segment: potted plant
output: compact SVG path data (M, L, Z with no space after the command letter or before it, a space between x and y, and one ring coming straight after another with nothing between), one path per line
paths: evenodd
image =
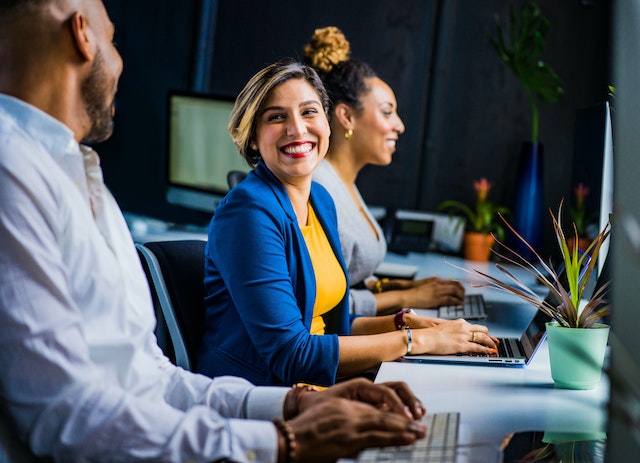
M462 214L466 223L463 241L463 254L466 259L478 261L488 261L495 239L493 233L501 240L504 236L504 231L499 218L501 214L507 214L509 210L505 207L497 206L487 199L492 183L485 178L473 181L473 186L476 193L475 205L469 206L456 200L446 200L437 207L439 211L447 210L451 213L457 212Z
M509 27L507 33L503 30L498 14L495 15L496 27L495 37L490 37L490 41L500 60L512 71L522 84L531 107L531 131L530 140L523 143L517 173L513 208L515 228L536 248L541 246L543 239L542 232L544 204L543 157L543 145L539 141L539 117L537 100L546 103L554 103L560 100L564 95L563 83L551 66L542 60L546 37L550 29L550 23L541 13L540 9L533 1L522 5L518 14L511 4L509 11ZM517 240L515 245L520 253L527 258L532 258L527 248L521 246Z
M538 253L507 221L503 220L506 225L537 259L536 266L502 242L497 242L506 252L495 252L508 262L516 265L534 276L535 280L550 290L559 304L553 305L546 300L540 301L537 293L523 283L502 265L497 264L497 268L507 276L507 282L474 268L473 272L480 275L485 285L513 294L530 303L535 305L554 320L547 324L547 332L552 376L556 385L567 388L580 389L592 389L599 380L610 327L600 321L609 312L605 297L608 290L609 282L600 285L590 296L588 301L583 301L584 292L590 277L597 264L599 254L603 244L610 234L609 221L583 253L578 251L577 239L571 249L561 225L562 202L556 216L550 211L556 240L560 250L564 264L564 279L559 275L550 263L546 262ZM573 223L573 236L577 237L577 226Z

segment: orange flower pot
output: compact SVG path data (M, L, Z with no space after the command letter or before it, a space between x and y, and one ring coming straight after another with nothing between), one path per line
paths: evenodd
M491 251L495 241L494 235L474 232L465 232L463 239L463 255L465 259L469 260L485 262L490 259Z

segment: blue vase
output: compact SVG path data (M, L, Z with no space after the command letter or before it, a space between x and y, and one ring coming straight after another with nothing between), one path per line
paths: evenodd
M542 143L525 142L522 146L516 180L514 205L512 211L512 223L514 227L521 235L538 253L542 252L544 215L543 148ZM533 253L518 239L514 238L513 247L521 256L528 260L533 260Z

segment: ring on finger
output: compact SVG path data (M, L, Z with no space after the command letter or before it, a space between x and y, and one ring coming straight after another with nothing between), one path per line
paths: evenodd
M472 337L471 342L474 343L476 338L476 333L474 330L472 333Z

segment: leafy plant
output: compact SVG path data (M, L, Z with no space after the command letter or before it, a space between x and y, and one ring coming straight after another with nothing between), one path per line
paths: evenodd
M482 178L473 182L473 186L476 192L476 200L474 206L468 206L460 202L453 200L447 200L441 203L438 207L438 211L448 210L451 212L458 212L463 214L466 220L466 226L467 230L486 234L495 233L501 240L504 236L504 230L499 219L500 214L507 214L509 211L506 207L498 206L487 200L488 194L493 185L486 178Z
M577 230L574 223L573 228L576 238L572 249L569 248L561 223L562 202L556 216L550 211L555 237L561 252L564 263L564 270L568 287L564 286L558 274L551 264L546 262L508 222L503 219L504 223L533 254L537 260L538 267L521 256L502 242L498 241L499 246L508 252L504 253L495 250L497 255L523 269L533 276L537 282L547 287L561 304L554 306L546 300L541 302L538 295L521 281L508 269L500 264L496 264L497 268L507 276L508 283L474 268L473 272L479 274L484 280L484 285L515 295L528 302L537 306L544 312L558 322L561 326L575 328L590 328L609 312L605 297L608 291L609 281L592 294L580 313L578 309L588 281L596 265L601 247L610 234L610 221L599 233L584 253L578 252Z
M531 139L534 143L538 141L539 123L538 109L536 101L536 96L544 103L554 103L560 100L564 95L563 83L551 67L541 59L545 44L545 40L550 28L550 23L541 13L540 9L533 1L523 4L518 16L512 4L510 8L508 37L509 43L505 38L505 33L501 25L499 16L495 14L496 28L496 37L490 37L490 42L500 58L508 68L512 70L521 82L531 105L532 117L532 130Z

